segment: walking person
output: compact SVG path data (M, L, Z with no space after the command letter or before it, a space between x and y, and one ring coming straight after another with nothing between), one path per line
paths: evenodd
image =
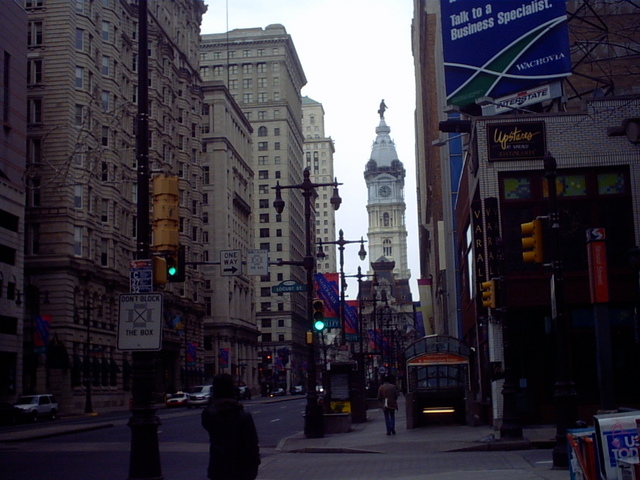
M398 397L398 391L395 385L395 379L391 376L385 376L383 379L383 383L378 390L378 400L382 406L386 425L387 435L396 435L395 426L395 413L398 409L398 405L397 401Z
M209 480L256 480L260 458L257 431L252 417L236 399L236 388L230 375L226 374L214 376L212 398L210 403L202 413L202 425L209 434L210 441L209 460L207 473Z

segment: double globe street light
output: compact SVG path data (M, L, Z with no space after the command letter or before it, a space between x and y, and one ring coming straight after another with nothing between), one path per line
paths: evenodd
M315 260L312 249L312 239L311 202L316 195L315 187L333 187L333 192L330 202L334 210L338 209L342 201L339 195L337 179L329 183L315 183L311 181L309 167L303 170L303 183L292 185L281 185L278 181L275 187L276 194L273 206L279 215L284 211L285 203L281 193L281 189L293 189L302 190L304 201L305 239L305 255L302 261L295 261L279 262L280 265L295 265L304 267L306 271L307 305L307 322L309 329L313 332L313 301L314 297L313 280L313 275L315 267ZM317 372L315 358L315 348L313 334L308 336L308 367L307 390L304 426L304 433L307 438L320 438L324 436L324 423L322 409L318 402L318 397L316 388L317 378Z

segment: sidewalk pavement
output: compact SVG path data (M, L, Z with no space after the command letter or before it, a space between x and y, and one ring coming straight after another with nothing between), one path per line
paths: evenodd
M350 433L326 434L323 438L306 438L302 432L281 441L277 448L281 452L304 453L361 453L365 452L392 453L399 451L397 445L401 444L402 451L406 453L408 449L417 453L422 452L502 451L507 451L546 448L553 448L555 441L555 426L536 426L523 428L523 439L500 439L500 433L489 426L473 427L461 425L440 425L426 426L407 430L406 423L404 397L398 399L399 409L396 415L396 436L392 436L391 441L387 435L382 409L371 409L367 411L367 421L363 423L353 424Z

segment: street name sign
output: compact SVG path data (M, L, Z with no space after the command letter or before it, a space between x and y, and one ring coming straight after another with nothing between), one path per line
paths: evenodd
M283 293L298 292L302 292L307 291L307 285L298 283L292 280L282 281L279 285L272 286L272 293Z
M119 303L118 350L147 351L157 351L161 349L162 343L163 293L153 293L149 294L120 294Z
M242 271L241 250L220 250L220 256L221 276L232 276L241 275Z
M153 293L153 268L151 259L143 259L141 260L134 260L130 262L130 293Z

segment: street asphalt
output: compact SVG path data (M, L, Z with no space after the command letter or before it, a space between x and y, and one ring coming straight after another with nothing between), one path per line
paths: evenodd
M473 427L457 425L437 425L406 429L403 398L396 418L396 435L387 436L382 411L378 409L367 410L367 422L353 425L348 433L328 434L321 438L306 438L302 432L282 440L275 449L261 449L262 461L257 480L368 480L397 478L407 480L541 480L567 480L571 477L568 469L553 469L551 451L555 435L555 426L524 427L522 440L500 440L499 432L488 426ZM111 427L110 423L97 420L91 425L66 425L62 422L55 422L36 430L25 432L0 432L0 443L6 444L68 434L75 431ZM165 476L165 480L205 480L201 468L197 473L186 465L179 475ZM284 401L297 396L258 400L256 401Z

